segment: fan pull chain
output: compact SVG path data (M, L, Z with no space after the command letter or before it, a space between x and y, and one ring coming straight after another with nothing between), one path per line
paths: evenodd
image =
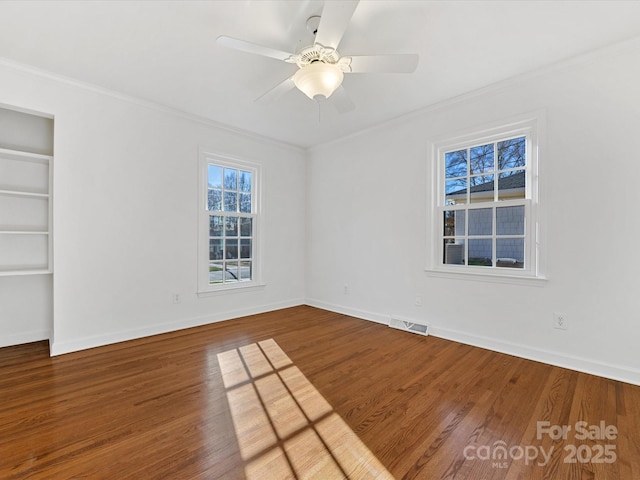
M319 95L313 98L318 106L318 122L320 125L321 121L322 105L327 103L326 101L327 99L323 96Z

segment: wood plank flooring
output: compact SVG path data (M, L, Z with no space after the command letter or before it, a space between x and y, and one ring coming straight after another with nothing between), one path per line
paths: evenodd
M0 349L0 479L267 479L290 478L505 479L632 480L640 478L640 387L558 368L449 341L402 332L381 325L309 307L302 306L50 358L46 341Z

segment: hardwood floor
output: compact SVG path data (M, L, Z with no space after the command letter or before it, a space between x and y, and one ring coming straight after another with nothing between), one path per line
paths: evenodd
M424 337L315 308L303 306L50 358L46 341L0 349L0 479L68 479L75 478L144 479L340 478L507 479L640 479L640 387L558 368L432 337Z

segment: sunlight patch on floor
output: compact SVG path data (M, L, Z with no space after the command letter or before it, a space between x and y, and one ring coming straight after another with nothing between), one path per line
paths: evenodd
M273 339L269 339L218 354L218 360L241 454L245 464L245 473L248 480L270 478L393 479L391 475L308 380Z

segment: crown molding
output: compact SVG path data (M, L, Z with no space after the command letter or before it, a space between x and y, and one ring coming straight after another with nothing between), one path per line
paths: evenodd
M299 146L278 140L247 130L231 126L221 122L217 121L157 102L126 94L94 84L62 75L43 69L11 60L0 56L0 67L4 67L41 78L112 98L197 123L236 135L290 150L303 155L307 150Z
M499 93L520 83L546 75L617 56L636 51L640 54L640 37L632 37L632 38L596 49L537 68L479 88L420 108L366 128L335 139L308 147L306 151L310 154L328 147L332 147L349 142L359 137L407 123L416 118L430 114L485 95Z

